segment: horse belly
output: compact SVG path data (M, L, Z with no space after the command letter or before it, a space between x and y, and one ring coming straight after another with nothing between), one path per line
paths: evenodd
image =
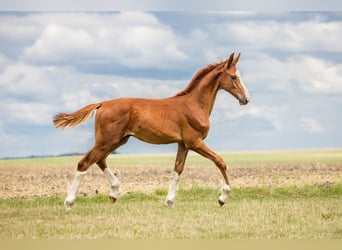
M137 138L143 141L154 144L168 144L178 142L182 141L181 140L181 134L179 131L169 124L157 122L153 122L153 123L150 122L149 124L137 126L135 130L133 131L132 135Z
M130 134L143 141L154 144L166 144L178 142L182 140L181 132L181 128L179 120L171 110L165 110L153 109L151 110L145 109L144 112L139 114L139 116L136 116L132 124L133 129L132 129Z

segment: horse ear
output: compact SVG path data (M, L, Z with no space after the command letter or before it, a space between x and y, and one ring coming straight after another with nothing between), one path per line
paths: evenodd
M234 59L233 64L234 65L236 65L238 63L241 53L239 53L237 57Z
M232 53L228 59L225 66L226 66L226 69L229 69L232 65L232 64L234 57L234 53Z

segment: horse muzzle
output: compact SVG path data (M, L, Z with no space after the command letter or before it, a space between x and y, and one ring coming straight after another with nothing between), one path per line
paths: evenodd
M240 105L247 105L249 102L250 101L249 98L244 98L239 100Z

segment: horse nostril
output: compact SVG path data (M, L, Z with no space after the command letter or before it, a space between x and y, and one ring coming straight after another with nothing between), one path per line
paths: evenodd
M244 105L248 104L250 100L247 98L245 99L240 101L240 105Z

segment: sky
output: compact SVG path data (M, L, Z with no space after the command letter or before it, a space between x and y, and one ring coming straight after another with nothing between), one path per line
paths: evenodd
M84 11L64 12L42 11L0 12L0 158L36 155L54 155L73 152L83 153L91 149L94 141L93 118L75 129L55 129L52 122L53 114L60 112L73 112L88 104L121 97L165 98L175 94L186 86L196 71L210 63L215 63L227 58L233 52L242 54L238 66L251 97L251 103L242 107L228 92L219 92L211 117L211 129L206 140L207 145L216 151L229 151L322 148L342 148L341 126L342 122L342 11L321 11L127 11ZM118 149L119 153L145 153L176 152L177 145L150 145L131 138L128 143Z

